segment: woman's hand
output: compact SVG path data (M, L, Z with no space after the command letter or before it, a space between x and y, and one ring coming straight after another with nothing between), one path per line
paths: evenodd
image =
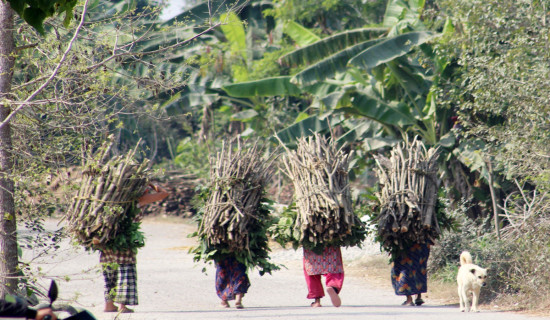
M147 192L138 199L138 200L139 207L143 207L142 206L153 202L160 201L167 197L169 194L167 191L160 187L149 182L149 186L157 193L151 193Z

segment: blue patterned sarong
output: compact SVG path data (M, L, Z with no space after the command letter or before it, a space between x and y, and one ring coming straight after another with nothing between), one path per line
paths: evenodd
M427 262L429 257L430 249L429 244L414 244L408 251L394 260L391 275L392 285L395 291L396 295L413 295L427 292Z
M233 257L228 257L216 263L216 292L220 299L225 300L234 300L237 293L238 294L245 294L250 286L249 279L246 272L246 266L239 262Z

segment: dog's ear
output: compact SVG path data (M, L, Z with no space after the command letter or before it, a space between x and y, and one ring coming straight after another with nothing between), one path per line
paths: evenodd
M477 269L473 268L469 270L471 271L470 272L475 275L476 274L476 270Z

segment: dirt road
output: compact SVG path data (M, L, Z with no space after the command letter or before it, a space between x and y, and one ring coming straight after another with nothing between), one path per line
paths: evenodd
M138 253L138 279L139 303L134 314L123 314L103 313L103 279L98 267L98 253L92 254L78 250L65 249L54 258L43 260L43 271L48 275L66 276L72 279L67 282L59 282L60 297L68 299L77 298L78 304L73 305L86 308L101 320L123 319L134 320L165 319L354 319L397 319L402 320L459 319L508 320L549 319L529 317L512 313L482 311L468 314L460 313L457 306L443 306L427 299L426 304L420 307L409 307L399 306L403 299L394 295L390 283L384 288L373 286L359 277L347 276L341 294L343 305L339 308L333 308L328 297L322 299L323 308L311 308L306 297L307 292L301 266L301 251L277 250L272 254L272 260L287 265L286 269L261 277L255 271L249 275L252 285L243 301L245 310L218 308L219 301L214 291L214 268L206 265L207 273L200 272L204 264L195 264L186 250L195 242L185 236L195 227L185 223L169 223L156 220L144 220L142 228L146 235L146 246ZM374 254L379 250L372 248L366 248L362 251L357 249L343 251L344 260L354 259L363 254Z

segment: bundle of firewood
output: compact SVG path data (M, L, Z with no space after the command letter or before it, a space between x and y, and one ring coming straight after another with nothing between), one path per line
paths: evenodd
M375 157L378 168L377 173L382 186L379 196L380 204L380 212L377 219L378 225L378 236L383 247L391 251L402 250L412 243L423 243L428 240L433 242L440 235L440 230L436 214L437 195L439 183L437 177L437 159L439 154L438 149L431 148L427 149L421 141L415 138L411 143L401 143L392 149L389 159L382 156Z
M316 247L335 244L353 244L353 241L345 243L344 239L351 236L355 227L362 227L362 224L353 212L348 174L350 153L345 153L343 147L338 148L334 140L329 140L317 133L311 136L299 139L295 150L287 149L287 153L282 162L284 166L283 170L293 183L297 214L294 229L299 235L298 243L310 247Z
M76 238L79 243L90 248L93 237L103 244L115 239L118 235L120 223L130 210L134 210L138 199L145 191L149 181L148 160L139 163L134 160L136 148L124 156L109 157L110 149L113 143L112 139L103 145L87 163L84 168L81 186L70 207L65 217L69 226L69 230Z
M209 247L223 246L224 250L231 252L246 251L251 250L250 246L255 244L249 244L253 232L262 232L265 238L265 232L263 226L257 226L263 223L266 213L261 210L261 202L264 197L264 190L273 172L273 159L262 159L259 148L257 144L247 148L242 147L240 141L236 143L225 143L215 159L211 159L211 168L210 175L211 179L210 194L204 205L198 232L198 236L206 241ZM263 250L268 248L253 248Z

